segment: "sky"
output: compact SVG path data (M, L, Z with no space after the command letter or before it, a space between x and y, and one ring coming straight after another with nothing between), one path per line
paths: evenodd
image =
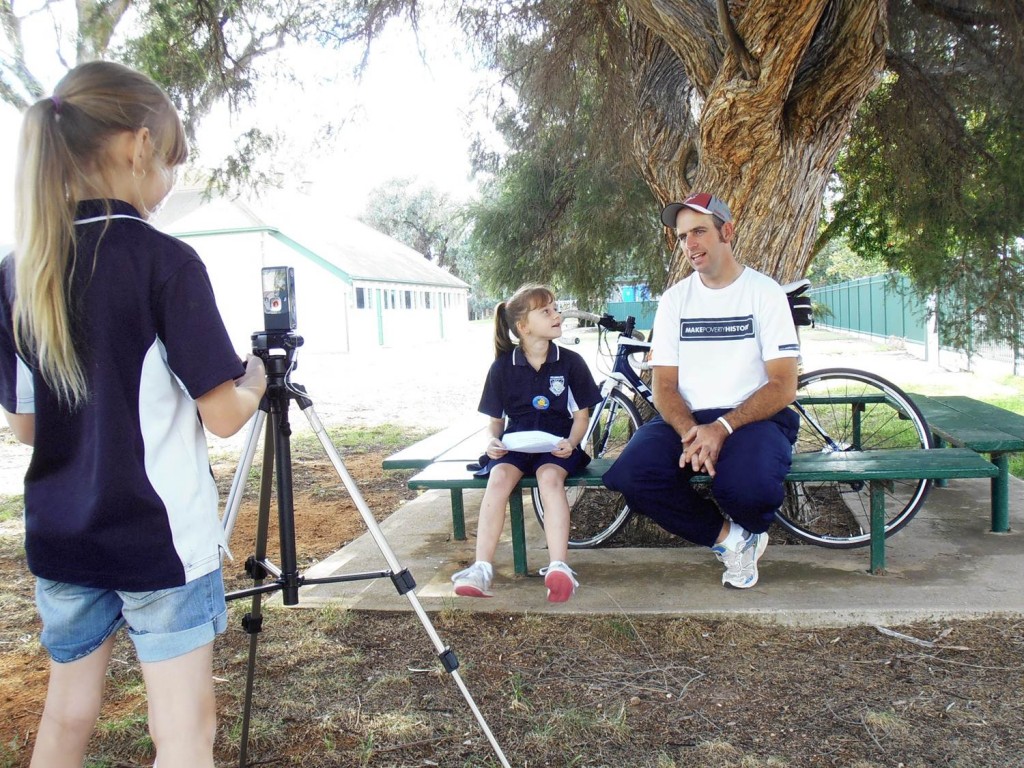
M274 82L269 74L255 106L233 116L223 107L202 124L198 142L203 162L214 162L228 151L233 137L253 124L281 134L284 140L275 159L282 183L289 187L305 186L313 194L330 196L341 215L355 216L363 211L369 190L395 178L412 178L463 199L473 194L468 153L472 128L488 129L480 117L473 123L471 101L482 79L458 54L462 47L452 32L435 27L421 30L420 43L406 26L393 22L373 47L368 68L358 84L352 82L351 69L357 57L355 51L284 50L279 61L267 60L268 72L293 72L295 82ZM0 104L0 243L9 243L13 235L12 191L20 115L15 109ZM328 145L318 141L318 128L328 121L341 127ZM45 85L50 90L64 71L53 66Z

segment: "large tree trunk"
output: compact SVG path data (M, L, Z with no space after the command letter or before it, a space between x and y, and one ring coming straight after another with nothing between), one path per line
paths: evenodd
M683 198L690 190L715 192L729 204L737 223L736 253L739 260L784 282L803 276L810 264L826 183L859 104L881 79L887 38L885 0L790 0L786 2L732 2L727 21L713 0L626 0L635 23L631 36L634 53L638 115L634 146L648 182L663 203ZM670 285L689 269L677 251L670 268Z

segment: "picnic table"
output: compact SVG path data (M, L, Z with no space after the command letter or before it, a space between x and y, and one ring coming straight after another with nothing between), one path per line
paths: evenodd
M999 472L991 479L991 531L996 532L1009 532L1009 455L1024 451L1024 416L966 396L956 395L932 396L910 393L911 398L924 416L940 448L946 444L969 449L978 453L986 453Z

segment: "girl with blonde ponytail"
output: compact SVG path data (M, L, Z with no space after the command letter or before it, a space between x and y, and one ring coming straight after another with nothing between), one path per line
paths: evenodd
M89 62L69 71L50 96L33 104L24 114L16 182L14 252L0 263L0 405L16 437L34 448L25 483L26 552L43 626L40 640L51 656L49 689L34 746L31 766L81 766L101 704L104 678L118 628L126 626L140 659L149 697L149 726L161 768L213 766L215 706L212 678L212 642L227 622L220 562L223 537L203 426L220 437L236 433L257 409L266 385L262 361L250 356L244 366L229 343L204 266L190 247L153 229L146 220L174 186L175 169L187 159L187 145L178 114L164 91L145 75L111 62Z
M582 356L553 342L561 336L561 319L552 290L542 285L528 284L520 288L507 302L500 303L495 310L495 358L486 381L478 410L490 417L491 438L477 474L489 476L479 515L475 562L452 576L456 595L488 598L493 578L493 560L503 526L507 499L524 474L535 474L545 510L545 534L551 561L542 571L549 602L563 602L572 597L578 584L568 563L569 509L564 483L569 474L585 468L591 458L579 447L587 430L590 409L602 396ZM547 444L516 451L512 433L535 432L546 433Z

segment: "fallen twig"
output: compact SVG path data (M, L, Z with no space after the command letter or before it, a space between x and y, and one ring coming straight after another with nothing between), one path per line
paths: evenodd
M379 754L437 744L443 741L450 740L455 737L449 735L442 736L429 739L424 739L386 747L373 749L373 754Z

